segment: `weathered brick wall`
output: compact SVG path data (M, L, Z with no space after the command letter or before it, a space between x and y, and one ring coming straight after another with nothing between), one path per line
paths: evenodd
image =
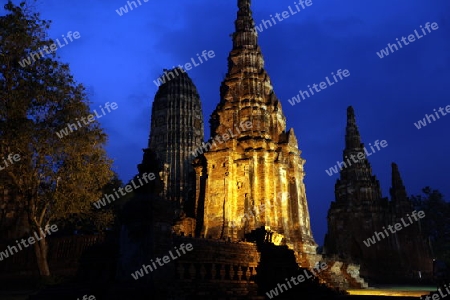
M226 295L234 299L264 299L264 297L257 296L257 286L255 282L256 271L260 258L256 245L252 243L242 242L228 242L220 240L185 238L181 237L174 237L174 245L191 243L193 246L193 250L173 261L175 269L175 281L171 284L176 284L179 288L173 290L169 295L170 299L219 299L218 297Z
M54 237L47 237L49 246L48 259L50 270L53 274L61 274L74 275L79 267L79 261L86 250L95 245L102 243L105 239L105 235L86 235L82 236ZM33 244L8 257L0 261L0 278L8 278L22 276L39 275ZM0 251L4 252L8 246L15 246L18 244L14 241L0 243Z

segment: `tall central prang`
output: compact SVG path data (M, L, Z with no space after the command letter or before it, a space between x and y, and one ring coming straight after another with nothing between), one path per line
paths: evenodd
M301 152L293 129L286 131L286 119L282 111L281 103L275 94L269 77L264 68L264 60L257 41L258 37L250 8L250 0L238 0L238 10L233 37L233 47L228 58L228 71L220 89L220 101L210 118L211 134L210 149L195 161L196 179L196 196L195 207L197 223L197 234L219 239L243 240L245 234L264 226L266 231L272 232L273 242L277 244L286 244L307 260L308 255L315 255L317 246L312 236L309 214L305 191L303 166L306 161L300 157Z

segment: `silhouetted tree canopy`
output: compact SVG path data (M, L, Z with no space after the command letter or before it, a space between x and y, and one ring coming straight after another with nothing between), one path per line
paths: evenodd
M45 36L51 22L41 20L38 13L34 13L24 2L17 6L10 1L4 6L8 14L0 17L0 158L12 154L20 154L20 160L1 171L1 185L7 186L19 195L14 201L21 202L26 211L30 235L58 221L76 215L89 215L93 220L112 217L93 211L91 204L102 196L104 187L114 177L111 168L112 161L108 158L104 149L107 137L96 120L80 127L62 138L56 134L70 123L75 123L91 114L85 88L76 82L70 72L69 66L58 61L54 52L35 58L30 65L21 64L30 54L40 52L45 46L50 47L54 42ZM41 276L50 276L47 260L47 243L45 238L34 244Z
M425 187L422 191L422 195L411 196L411 198L416 208L416 209L425 211L425 217L421 221L422 230L424 235L428 237L432 247L434 257L444 261L450 266L450 203L446 202L443 195L438 190L434 190L429 187Z

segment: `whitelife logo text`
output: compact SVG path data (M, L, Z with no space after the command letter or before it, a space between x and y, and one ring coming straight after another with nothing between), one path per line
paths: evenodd
M420 120L419 119L417 123L414 123L415 127L419 130L423 127L427 126L427 122L426 122L427 120L430 125L433 120L433 122L437 120L435 119L440 119L440 117L436 110L437 109L433 109L434 113L435 113L436 117L436 118L433 115L433 114L427 115L429 114L425 114L425 118L424 118ZM444 108L440 107L439 107L438 111L440 112L442 116L446 116L449 112L450 114L450 105L447 105L445 108L446 113L445 111L444 113Z
M342 161L342 162L337 161L337 164L333 167L332 167L325 171L329 176L333 176L331 175L336 174L341 170L342 172L343 168L351 167L353 161L355 164L365 159L367 154L367 157L375 153L376 152L374 148L373 149L374 145L380 152L380 145L383 149L384 148L388 146L388 144L386 140L381 140L383 141L376 140L373 147L371 143L368 144L373 152L371 154L364 146L364 152L358 152L356 155L351 153L350 158L347 156L345 156L346 162ZM351 158L352 161L350 161Z
M169 255L165 255L162 259L158 257L155 260L151 259L151 265L143 265L143 267L139 270L131 274L132 277L136 280L137 280L142 277L146 274L149 274L149 271L152 272L157 269L157 267L156 263L161 267L165 264L169 263L173 260L178 259L182 255L180 251L184 254L186 254L186 249L187 251L191 251L193 250L193 246L191 243L187 243L185 246L184 243L179 246L180 249L176 247L173 248L178 256L175 256L172 252L172 250L169 251Z
M280 22L292 16L297 14L313 4L312 0L308 0L304 1L302 0L298 0L299 3L295 2L294 3L296 10L295 12L290 5L288 7L289 11L283 11L281 14L277 12L275 15L276 19ZM263 28L267 29L277 24L276 20L275 19L271 13L270 17L272 21L263 19L260 24L261 25L255 25L255 30L260 33L265 29ZM301 10L300 8L301 5Z
M4 157L3 160L3 164L1 160L0 163L0 171L4 170L5 169L9 166L10 166L16 162L20 161L20 155L18 154L11 154L11 152L8 156L8 158ZM8 162L9 160L9 164Z
M385 57L390 55L389 49L392 53L399 50L399 48L397 47L403 48L401 41L402 43L403 41L403 45L406 46L415 41L416 41L416 37L418 40L427 35L427 34L424 28L420 25L423 35L421 35L415 29L414 32L416 34L410 34L407 38L403 36L400 40L397 37L396 39L398 46L394 43L392 44L388 43L386 48L381 50L377 52L376 53L381 60ZM437 23L435 22L432 23L428 22L425 25L426 30L427 28L428 33L431 33L430 27L432 30L436 30L439 28ZM405 40L408 39L408 41Z
M362 242L368 247L369 247L377 242L377 240L380 241L385 238L389 236L388 230L383 226L384 233L383 235L383 232L375 232L375 233L372 237L365 240ZM413 221L410 215L408 213L407 215L409 222L407 224L403 218L401 218L401 223L396 223L394 226L390 225L388 227L389 231L393 234L399 231L405 227L411 226L409 225L413 224ZM425 217L425 212L423 211L418 211L420 212L413 211L411 214L415 221L419 221L419 219L421 219ZM403 225L404 227L402 227L402 223Z
M67 39L63 34L62 36L65 43L66 44L61 44L60 40L57 37L56 41L58 45L58 47L55 43L54 43L50 45L50 49L49 51L49 47L45 45L42 49L37 51L38 52L31 52L29 56L21 61L19 61L20 66L23 68L27 66L31 65L32 61L31 60L34 62L39 59L44 57L46 55L42 52L45 51L47 55L54 52L59 48L57 47L62 48L69 44L70 43L66 40L69 39L71 43L72 41L73 43L73 39L78 39L81 37L80 33L76 30L72 35L72 31L67 32Z
M203 144L193 151L192 150L192 155L195 157L204 153L212 149L212 148L217 146L216 141L222 144L226 142L231 138L235 137L241 133L241 132L237 126L235 126L236 131L236 135L233 134L233 130L228 128L227 133L222 134L222 136L217 135L212 139L210 140L213 142L201 143ZM243 121L241 122L240 123L240 127L242 131L246 131L251 129L253 124L249 121ZM205 149L205 151L202 150Z
M112 108L112 110L117 110L118 106L116 102L112 102L111 105L109 102L105 103L103 108L100 104L100 108L103 115L99 115L96 110L93 110L94 114L91 114L86 117L81 117L81 121L82 121L84 125L81 124L77 117L76 120L76 124L74 123L67 123L67 127L62 129L58 132L56 132L56 135L61 139L66 136L67 136L74 131L79 129L83 127L85 125L90 125L88 124L94 121L95 121L95 117L100 118L106 115L104 108L110 113Z
M39 232L34 232L34 236L35 237L31 236L26 239L22 238L20 242L16 239L17 247L21 250L23 250L22 247L23 244L23 248L26 248L45 238L45 237L54 233L58 230L57 226L58 225L54 224L50 226L46 225L45 229L39 228ZM8 246L6 251L0 252L0 260L1 262L4 258L8 258L10 254L11 256L19 251L16 247L16 246ZM13 250L15 251L13 254Z
M160 77L152 82L158 87L167 82L173 79L174 79L182 73L186 73L185 69L186 70L188 71L192 69L193 65L195 67L199 66L205 62L201 58L202 56L206 63L207 60L208 62L208 58L214 58L215 54L213 50L211 50L207 52L207 50L203 50L203 51L200 58L200 56L198 52L196 55L199 62L200 63L196 64L196 60L192 57L191 58L192 65L189 61L183 65L178 65L178 67L173 67L173 71L164 70L164 74Z
M131 184L132 185L128 184L124 187L125 188L119 187L117 192L115 188L114 187L113 191L116 197L115 198L113 194L104 194L104 195L101 199L96 202L92 204L98 209L102 208L102 206L106 206L108 204L105 202L111 203L111 201L114 201L120 198L122 196L119 196L118 192L123 196L144 185L142 181L143 179L147 185L150 179L150 181L155 179L156 177L154 173L144 173L142 176L142 180L138 174L137 178L135 178L139 181L140 185L136 185L133 178L133 180L131 180ZM124 189L126 192L125 194L123 191Z
M129 7L131 12L133 9L138 7L138 4L137 6L136 1L127 1L127 3L128 4L118 9L116 9L116 12L120 17L127 13L128 13L128 8ZM138 0L137 1L139 4L140 7L142 5L141 0ZM145 3L149 1L150 0L142 0ZM134 5L134 8L131 6Z
M332 77L333 75L334 82L330 81L330 80L327 75L326 78L326 83L325 81L318 83L320 84L313 83L312 87L308 84L309 94L307 90L304 91L300 90L298 94L292 98L287 100L293 107L296 103L300 103L301 101L314 95L314 91L318 93L330 86L334 85L335 83L339 82L337 78L335 77L338 76L341 81L345 78L350 76L350 72L346 69L342 71L340 69L336 72L336 76L332 71ZM320 89L317 88L320 87Z
M280 294L284 292L283 287L287 292L291 287L292 289L291 281L295 286L305 281L305 279L310 279L315 277L313 276L317 277L317 273L319 273L324 270L328 269L328 265L324 262L319 263L310 271L308 272L305 268L304 271L304 275L301 274L296 277L292 276L291 279L285 278L286 284L282 283L278 283L277 287L276 287L268 292L266 292L267 298L271 299ZM309 272L313 273L310 276Z

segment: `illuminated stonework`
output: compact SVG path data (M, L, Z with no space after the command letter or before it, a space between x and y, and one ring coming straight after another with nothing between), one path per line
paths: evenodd
M196 181L196 202L197 234L203 234L208 237L241 240L245 234L262 226L274 232L277 240L304 254L315 254L316 244L312 236L310 221L303 179L305 174L303 168L305 160L300 157L301 152L293 129L286 131L286 119L282 111L281 104L274 92L270 79L264 68L264 62L260 48L257 43L257 34L251 12L249 0L238 0L239 9L235 23L236 31L233 35L233 48L228 57L228 72L220 88L221 101L212 114L210 121L212 138L229 134L221 143L215 142L209 151L195 161ZM245 127L245 123L252 126Z

